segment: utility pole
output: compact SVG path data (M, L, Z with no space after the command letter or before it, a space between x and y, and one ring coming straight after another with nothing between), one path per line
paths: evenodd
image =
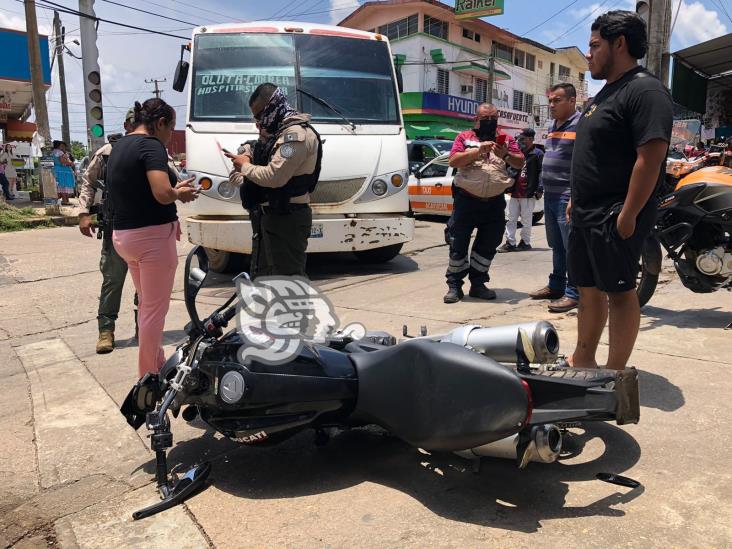
M670 54L669 50L672 14L671 4L673 0L645 0L637 3L636 12L646 21L648 36L648 50L643 63L646 68L668 86L669 74Z
M495 77L495 64L494 57L492 54L489 60L489 74L487 95L486 102L492 104L493 102L493 92Z
M82 57L82 65L84 76L84 88L87 126L90 136L91 146L89 152L90 157L95 153L97 149L104 145L104 128L100 70L98 62L97 34L96 27L96 17L94 11L94 0L79 0L79 12L88 16L80 16L80 26Z
M39 190L44 199L47 214L53 214L58 213L56 181L53 175L53 160L50 155L52 142L51 138L42 69L35 3L34 0L24 0L24 4L26 19L26 31L28 43L28 50L32 87L33 102L37 132L40 137L41 155L39 178Z
M55 53L58 60L58 69L61 99L62 121L62 138L69 148L71 145L70 136L68 107L65 74L63 52L65 37L65 30L61 25L60 17L58 12L54 10L54 32L56 39L56 48Z
M145 80L145 83L154 83L155 87L155 90L151 93L155 93L155 97L159 99L162 92L163 91L158 88L158 83L163 83L167 81L165 78L161 80L155 79Z

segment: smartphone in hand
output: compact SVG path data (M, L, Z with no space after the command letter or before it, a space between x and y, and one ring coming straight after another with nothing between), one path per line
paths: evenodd
M498 146L505 146L507 141L508 136L504 134L501 134L497 136L496 143Z

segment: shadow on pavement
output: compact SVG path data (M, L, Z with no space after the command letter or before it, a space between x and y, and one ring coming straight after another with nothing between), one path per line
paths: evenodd
M476 298L470 297L467 293L469 289L469 282L466 281L466 285L464 287L465 296L462 300L466 302L483 303L489 305L492 303L517 304L521 301L529 298L528 293L515 291L515 290L507 288L495 288L489 282L486 286L495 291L497 295L496 300L483 300Z
M732 321L732 312L720 308L694 309L685 309L677 311L646 305L642 310L642 316L646 318L649 322L640 328L641 331L649 331L662 326L672 326L682 328L718 328L722 329Z
M210 482L219 489L238 497L254 499L280 499L339 491L366 482L377 483L400 491L416 499L439 516L461 522L530 533L540 530L542 520L591 516L622 517L625 512L613 506L633 500L644 492L642 487L632 490L620 489L585 506L565 507L570 482L593 480L598 472L620 473L632 467L640 459L641 449L633 437L613 425L601 423L588 426L586 432L568 435L564 460L551 464L531 463L526 470L519 470L512 461L485 458L479 473L472 473L472 463L452 454L423 454L398 439L371 428L354 429L334 437L327 446L318 448L312 443L312 432L305 432L275 447L232 447L232 441L214 438L213 431L207 431L201 437L177 444L169 454L169 464L183 463L182 469L215 456ZM593 438L599 438L606 447L602 455L586 463L567 463ZM611 487L597 480L598 493L606 495ZM145 471L152 472L155 464L151 461L144 466Z
M645 371L639 370L640 402L641 406L652 408L667 412L672 412L679 409L685 405L685 399L681 389L662 376Z

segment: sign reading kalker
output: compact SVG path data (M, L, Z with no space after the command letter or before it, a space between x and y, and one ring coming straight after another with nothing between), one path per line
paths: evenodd
M469 19L488 16L494 16L504 14L504 0L456 0L455 7L455 13L456 19Z

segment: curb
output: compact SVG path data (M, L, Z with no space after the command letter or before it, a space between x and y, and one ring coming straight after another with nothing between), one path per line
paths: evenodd
M37 217L33 217L22 220L20 223L24 228L32 228L48 226L49 222L55 226L75 226L79 224L78 216L41 216Z

